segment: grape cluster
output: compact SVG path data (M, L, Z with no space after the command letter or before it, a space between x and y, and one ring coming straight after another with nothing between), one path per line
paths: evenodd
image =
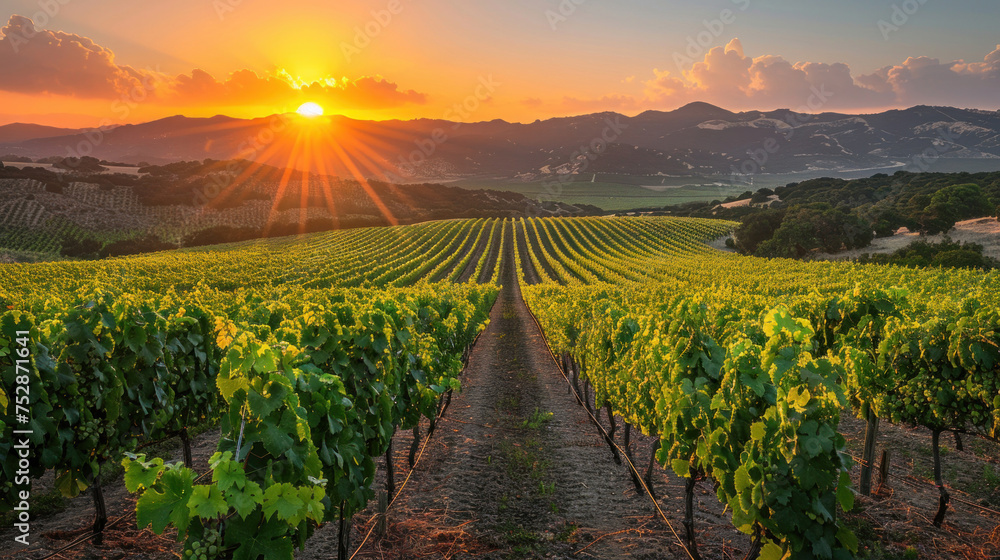
M188 547L184 551L183 556L185 559L198 560L206 560L219 557L221 548L221 535L218 529L214 527L206 527L203 532L202 538L189 543Z
M81 424L79 431L79 438L87 447L96 447L99 441L100 435L101 435L100 428L97 421L93 419Z

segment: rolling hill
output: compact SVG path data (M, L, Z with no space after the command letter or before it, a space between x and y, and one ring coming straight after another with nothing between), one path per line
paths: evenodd
M113 161L163 163L182 160L225 159L243 157L275 165L305 167L304 159L293 157L297 140L327 143L331 148L323 159L326 173L347 177L357 175L400 182L437 181L476 177L496 177L530 181L567 173L602 173L640 175L699 176L879 168L908 165L921 169L921 162L949 159L1000 160L1000 112L924 106L864 115L833 113L806 115L787 110L732 112L704 103L692 103L671 112L647 111L631 118L617 113L599 113L519 124L500 121L465 123L428 119L405 121L361 121L339 116L307 122L292 114L245 120L227 117L193 118L174 116L142 124L121 126L107 131L78 131L57 136L0 138L0 153L32 157L84 154Z

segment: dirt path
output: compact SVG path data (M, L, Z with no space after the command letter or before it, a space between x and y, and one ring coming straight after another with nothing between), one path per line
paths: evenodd
M521 258L521 263L524 273L524 278L527 283L532 285L538 283L542 280L539 275L542 271L536 270L535 266L528 254L528 241L522 224L514 222L513 235L514 233L513 241L517 243L518 251ZM555 278L554 272L548 270L549 278ZM547 266L547 264L539 255L539 261Z
M509 242L501 263L503 289L491 314L491 323L475 347L463 377L463 391L455 396L407 486L389 514L388 537L384 541L368 543L355 558L565 558L585 548L576 558L686 558L658 517L648 498L636 494L623 467L615 464L610 452L585 413L571 395L521 297L513 268L513 247ZM678 495L679 481L667 482L664 470L657 469L656 483L660 492ZM355 546L365 535L369 514L356 517ZM306 550L299 558L320 558L331 550L328 542L321 549ZM650 439L640 437L641 456L647 459ZM396 441L397 458L408 442L408 437ZM405 467L405 459L397 461L397 467ZM714 513L699 516L719 519ZM716 502L712 496L702 502Z
M476 282L483 284L491 281L499 257L501 241L506 234L506 222L502 220L494 237L490 246L487 248L488 252L484 266L481 270Z

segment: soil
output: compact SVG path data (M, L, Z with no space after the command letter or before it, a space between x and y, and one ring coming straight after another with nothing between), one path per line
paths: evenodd
M873 497L858 496L854 510L846 515L849 524L862 541L863 549L875 557L904 557L907 549L913 549L920 558L1000 559L1000 444L970 435L961 436L963 450L959 452L953 435L946 433L941 435L942 473L951 498L942 528L934 527L932 521L938 509L940 495L933 478L933 463L930 430L888 423L883 421L879 427L875 467L872 480ZM854 457L853 480L859 480L866 423L845 413L839 428L848 440L848 450ZM889 450L889 477L883 484L878 474L883 450Z
M528 247L523 224L519 224L515 222L513 229L514 236L512 241L516 241L524 275L525 281L530 284L535 284L540 282L540 275L541 271L536 270L534 262L530 258L528 254ZM556 277L546 261L539 256L539 260L546 268L545 272L550 279ZM501 279L503 283L510 284L505 279ZM534 254L538 255L537 250Z
M735 253L735 250L726 246L727 240L732 238L729 236L722 236L708 242L707 245L713 248L724 252Z
M500 252L499 248L502 240L506 235L506 222L502 222L498 227L499 228L493 238L492 243L488 249L489 253L477 279L477 283L484 284L493 280L493 275Z
M137 530L134 513L137 496L127 492L122 477L118 475L113 481L104 483L103 492L109 521L104 534L104 543L98 547L86 542L54 557L58 559L108 559L165 560L178 558L180 547L176 540L176 531L169 530L162 535L156 535L149 529ZM30 546L26 548L13 542L14 533L10 527L0 528L0 559L38 559L46 557L89 533L94 520L95 511L91 492L86 492L66 502L66 508L60 512L32 519L30 527ZM220 435L219 429L212 429L191 439L193 466L198 473L208 471L208 460L215 451ZM50 472L39 479L32 481L32 495L39 496L52 489L54 475ZM182 453L179 440L174 439L175 445L156 455L171 461L181 460Z

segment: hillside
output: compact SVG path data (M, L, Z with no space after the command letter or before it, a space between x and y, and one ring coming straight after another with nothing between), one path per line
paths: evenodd
M921 240L949 233L959 222L983 218L995 219L1000 209L1000 173L912 173L898 171L892 175L880 173L864 179L848 180L824 177L785 185L774 189L763 188L707 203L697 202L654 209L648 213L696 217L711 217L742 220L742 224L735 230L731 245L742 253L765 257L828 258L831 254L855 256L868 252L885 252L879 249L867 250L874 240L891 237L902 229L920 235ZM974 242L987 248L996 244L988 237ZM879 247L894 245L878 242Z
M732 112L704 103L693 103L672 111L647 111L633 117L610 112L544 120L524 124L501 121L462 123L436 119L364 121L337 116L306 122L294 114L255 119L237 119L221 115L209 118L173 117L101 131L84 131L48 138L0 139L0 153L36 157L67 154L67 146L84 146L87 155L111 161L165 163L181 160L248 158L278 166L314 167L316 163L295 153L300 141L307 139L319 146L329 144L331 157L323 158L328 174L409 181L441 180L474 177L498 177L536 182L567 174L592 173L649 176L736 176L830 170L894 168L926 170L941 160L975 160L987 162L1000 159L1000 113L987 111L925 106L873 114L824 113L809 115L787 110Z
M531 213L538 215L584 215L599 212L599 208L533 201L521 194L491 190L469 190L434 184L398 185L380 182L344 180L267 166L253 166L244 161L204 161L145 167L137 174L60 172L34 167L0 169L0 253L4 259L49 259L62 256L89 258L146 252L164 249L365 226L405 224L437 219L516 216Z

